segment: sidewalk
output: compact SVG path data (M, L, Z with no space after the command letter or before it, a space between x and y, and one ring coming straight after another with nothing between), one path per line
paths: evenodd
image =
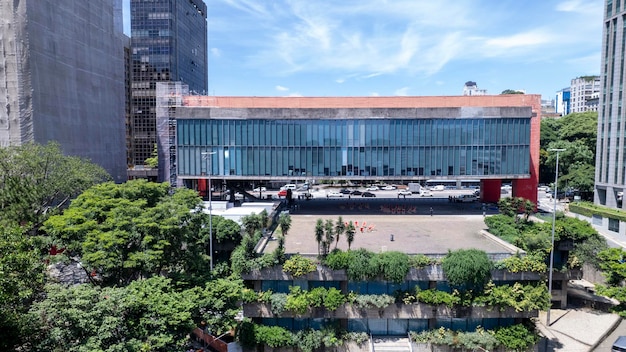
M541 311L535 326L545 338L538 344L538 352L560 351L575 352L587 352L594 348L621 322L621 318L616 314L601 312L585 308L578 308L569 310L551 309L551 322L550 326L546 326L546 312Z

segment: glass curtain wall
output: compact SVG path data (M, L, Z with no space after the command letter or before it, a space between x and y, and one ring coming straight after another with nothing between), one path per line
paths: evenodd
M411 176L453 176L516 175L528 175L530 166L530 118L469 118L464 119L379 119L323 120L291 120L177 119L177 139L178 171L180 176L194 176L206 173L206 163L202 162L202 152L209 150L214 151L211 174L218 176L296 176L328 177L372 176L376 177Z

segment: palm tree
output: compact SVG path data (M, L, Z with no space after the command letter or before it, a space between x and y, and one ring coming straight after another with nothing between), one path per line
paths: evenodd
M269 216L266 209L265 211L265 209L260 212L259 217L262 229L270 227L270 221Z
M352 221L351 220L345 230L346 236L347 234L348 250L352 249L351 248L351 245L354 240L355 232L356 234L356 229Z
M341 216L339 216L336 222L335 226L336 244L335 248L337 248L338 243L341 235L345 232L346 226Z
M256 231L261 229L261 226L260 217L254 213L245 216L241 219L243 227L245 231L249 236L253 236L256 232Z
M315 237L316 241L318 244L318 255L320 255L321 257L322 251L322 243L324 235L324 228L323 221L322 219L318 219L316 224L315 231Z
M527 199L523 199L522 206L521 204L524 215L527 222L531 214L535 213L536 208L536 204L532 202L533 201Z
M289 214L287 213L281 213L279 217L279 225L281 229L282 235L286 236L291 226L291 218Z
M334 239L334 224L332 220L331 219L327 219L325 223L325 229L324 234L325 232L324 251L324 255L327 255L329 251L329 248Z

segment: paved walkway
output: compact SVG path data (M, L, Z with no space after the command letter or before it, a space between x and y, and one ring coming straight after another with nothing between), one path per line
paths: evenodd
M621 322L621 318L617 314L606 313L584 308L570 309L565 310L555 309L551 309L551 322L550 326L546 326L546 312L540 312L536 326L542 335L546 337L538 346L538 352L551 351L584 352L592 350L610 334L617 325Z

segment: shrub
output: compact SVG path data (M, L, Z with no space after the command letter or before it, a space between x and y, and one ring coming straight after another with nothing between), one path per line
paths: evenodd
M296 286L294 287L290 287L290 292L287 296L285 306L285 308L294 312L299 315L306 313L310 305L309 300L307 296L307 292L302 290L300 287Z
M485 252L477 249L461 249L454 252L450 251L443 260L442 267L450 285L462 288L466 290L472 289L481 290L486 282L490 279L491 273L492 263Z
M409 257L409 266L413 268L420 269L425 267L436 263L436 260L433 259L422 254L418 254Z
M324 307L329 310L334 311L346 302L346 298L341 292L341 291L335 288L329 288L326 292L324 299Z
M457 349L468 350L492 350L502 346L506 348L506 351L526 351L540 340L535 328L528 324L520 324L499 328L496 330L485 330L480 326L473 332L458 332L442 327L435 330L423 331L418 333L410 331L411 339L418 342L449 346Z
M407 254L395 251L388 252L384 252L377 255L379 269L385 280L392 282L399 283L404 282L409 271L409 258Z
M513 273L522 272L533 272L544 273L547 271L546 256L546 252L535 252L522 256L518 254L515 255L500 261L494 264L495 268L500 269L505 269Z
M285 263L283 266L283 271L290 274L295 277L297 277L305 275L316 270L318 268L313 261L309 259L305 258L300 255L295 255L285 261Z
M321 347L324 335L321 331L308 329L309 330L302 330L295 334L295 339L296 345L300 351L305 352L312 352L317 349Z
M350 258L349 265L347 269L347 274L349 279L355 281L364 281L369 279L374 278L379 275L379 271L377 265L372 259L374 256L374 254L364 249L360 249L353 251L349 251Z
M350 252L344 252L338 249L334 249L324 260L324 264L330 268L336 270L347 269L350 265L351 257Z
M286 304L287 300L287 294L283 293L274 293L270 295L269 302L271 305L271 310L274 315L280 315L285 309Z
M374 307L379 309L390 305L395 302L395 297L388 295L384 294L382 295L357 295L354 299L354 303L358 308L362 308L364 309Z
M449 307L452 307L457 304L460 303L461 299L460 297L446 292L433 289L425 290L420 290L418 287L416 290L416 295L417 301L421 302L426 304L437 305L443 304Z
M550 296L544 283L536 286L530 285L523 285L517 281L512 286L506 285L496 286L493 282L489 282L486 286L483 295L479 296L474 299L474 304L498 307L502 310L508 307L514 308L516 312L525 311L540 310L547 309L550 305Z
M275 326L255 325L254 329L255 339L258 344L265 344L273 348L291 346L294 344L294 341L292 333L285 329L281 327Z
M532 346L539 342L539 337L535 327L528 323L526 324L518 324L506 327L502 327L497 329L494 334L495 338L504 346L506 347L507 351L527 351Z

